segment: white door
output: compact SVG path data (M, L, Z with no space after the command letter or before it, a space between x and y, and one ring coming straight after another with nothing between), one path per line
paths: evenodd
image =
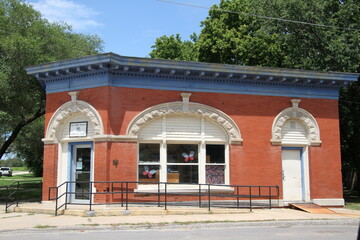
M304 188L303 183L303 167L301 157L301 150L287 150L283 149L282 152L282 157L283 179L283 196L284 202L291 202L302 201L304 200L304 196L303 192Z

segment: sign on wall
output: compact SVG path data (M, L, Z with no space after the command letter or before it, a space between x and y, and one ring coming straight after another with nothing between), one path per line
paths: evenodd
M87 135L88 126L88 122L71 122L70 125L69 132L69 136L72 137L86 137Z

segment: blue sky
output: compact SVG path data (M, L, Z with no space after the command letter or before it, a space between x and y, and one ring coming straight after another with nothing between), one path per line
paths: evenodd
M51 21L62 21L70 24L76 32L99 35L104 41L104 52L113 52L124 56L147 57L157 37L179 33L184 40L188 39L193 32L200 33L200 22L208 16L208 9L204 9L167 3L156 0L26 0L36 9L40 11L44 17ZM170 0L176 2L201 6L206 7L210 7L215 4L219 4L220 0Z

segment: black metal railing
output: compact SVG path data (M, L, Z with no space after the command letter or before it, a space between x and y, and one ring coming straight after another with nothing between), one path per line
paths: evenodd
M19 202L26 202L37 201L41 202L42 194L42 180L30 180L28 181L16 181L7 186L2 187L1 190L3 196L1 200L1 201L5 201L5 212L8 213L8 209L12 206L16 204L16 208L17 207L19 206Z
M55 201L55 214L57 217L59 209L63 208L67 209L68 205L88 205L91 212L94 205L104 205L119 204L127 210L130 204L155 205L158 207L164 206L165 211L169 205L207 207L209 211L214 207L239 208L249 208L251 212L254 207L267 207L272 208L272 200L279 200L279 186L228 185L204 184L186 184L188 188L180 190L179 188L185 185L177 183L155 182L121 181L67 181L56 187L49 187L49 200ZM75 195L80 193L74 189L76 184L89 187L86 193L89 197L87 202L74 200ZM138 188L139 184L147 186L152 185L153 189L149 190ZM94 204L93 196L106 195L103 199L98 198ZM264 202L254 204L254 199L260 199ZM98 190L93 191L94 187ZM142 196L145 199L141 201ZM175 185L178 187L170 187Z

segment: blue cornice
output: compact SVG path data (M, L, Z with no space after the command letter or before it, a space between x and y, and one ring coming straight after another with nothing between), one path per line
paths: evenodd
M197 91L206 92L219 92L264 95L325 98L337 99L338 95L338 88L358 80L359 74L347 73L307 71L301 70L259 67L193 62L127 57L111 53L107 53L45 64L26 68L28 74L35 76L46 86L47 93L66 91L102 86L111 86L145 88L156 89Z

